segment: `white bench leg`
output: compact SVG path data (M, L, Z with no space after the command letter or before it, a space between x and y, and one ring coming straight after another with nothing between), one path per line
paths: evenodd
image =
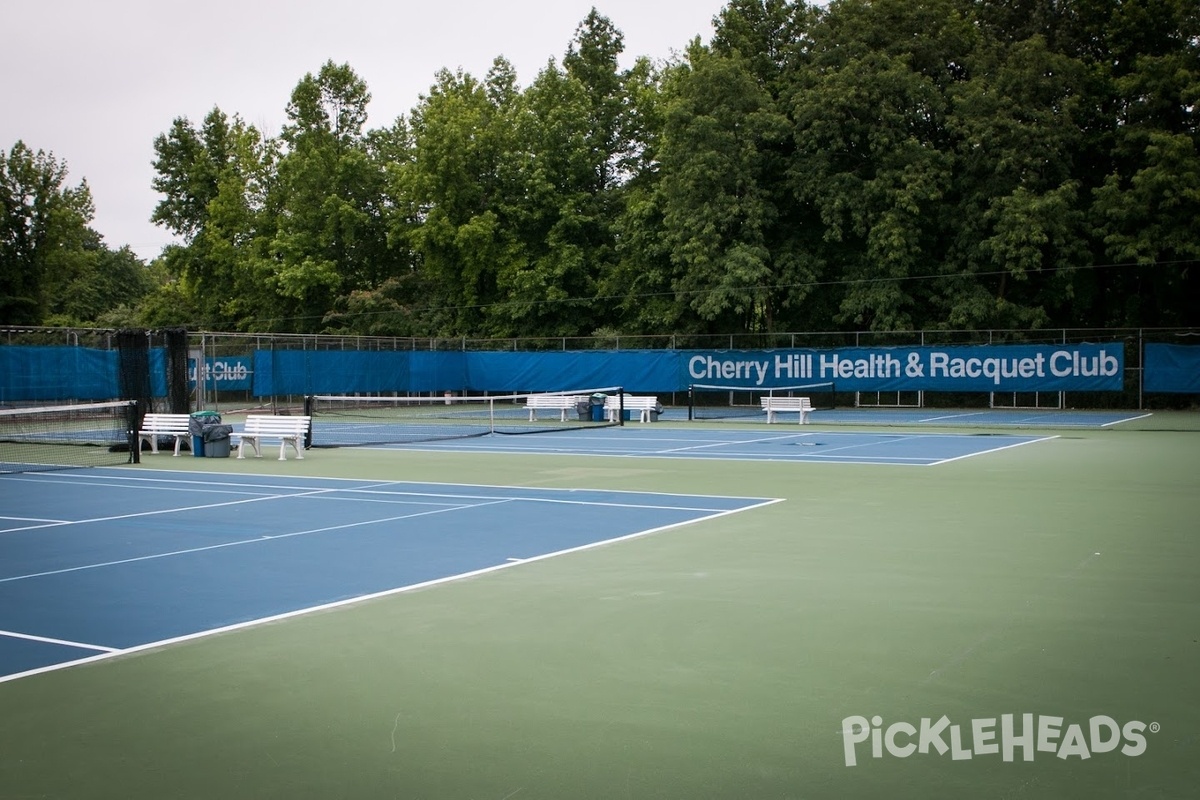
M247 442L249 442L254 452L256 458L262 458L257 436L249 436L242 434L240 439L237 458L241 459L245 458L244 453L244 448Z
M799 414L799 424L803 425L808 423L808 416L809 412L805 410L801 410Z
M286 448L288 441L286 437L281 438L279 459L277 460L285 461L287 460L286 455Z
M182 440L182 435L175 435L174 438L175 439L173 456L177 457L180 455L180 451Z

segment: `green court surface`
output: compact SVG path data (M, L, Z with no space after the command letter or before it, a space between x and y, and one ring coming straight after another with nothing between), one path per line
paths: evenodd
M1195 798L1200 784L1200 422L1182 413L1107 430L1063 430L1056 439L927 468L842 464L702 461L532 455L343 450L314 451L302 461L147 458L141 468L776 497L787 502L467 579L0 684L0 798L787 798Z

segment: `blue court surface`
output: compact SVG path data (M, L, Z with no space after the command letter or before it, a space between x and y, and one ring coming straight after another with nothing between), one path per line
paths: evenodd
M739 460L932 466L1056 438L1048 435L899 432L886 433L839 430L820 430L811 425L764 424L761 430L666 426L655 423L627 423L624 427L590 429L568 432L527 435L495 435L398 445L385 445L385 449L481 453L508 453L721 460ZM314 424L314 436L319 442L319 431Z
M1002 408L949 409L904 407L817 408L810 417L813 424L837 425L1017 428L1040 429L1102 429L1146 418L1152 415L1146 412L1064 409ZM706 422L765 423L766 415L747 408L742 413L725 417L714 415ZM687 409L670 408L660 418L665 421L687 421ZM783 418L795 421L796 417L784 413Z
M467 577L779 502L773 499L580 490L410 483L96 468L88 470L0 475L0 681L304 612Z
M1142 412L1062 409L989 408L979 409L889 408L879 407L818 410L812 414L813 421L829 424L896 425L923 425L927 426L968 427L1091 429L1101 429L1148 417L1150 414Z

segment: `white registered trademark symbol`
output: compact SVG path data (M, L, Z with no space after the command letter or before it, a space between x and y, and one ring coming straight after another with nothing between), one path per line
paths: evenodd
M1148 725L1150 733L1158 733L1161 729L1161 725L1157 722L1152 722Z

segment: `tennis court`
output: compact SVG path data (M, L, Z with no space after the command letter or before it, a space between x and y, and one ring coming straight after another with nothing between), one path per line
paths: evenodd
M144 457L141 465L0 477L0 662L11 679L0 683L0 795L68 797L279 798L735 798L1192 797L1200 779L1200 451L1194 414L1083 427L861 430L818 423L660 423L383 447L314 448L301 460Z
M0 478L0 660L7 679L86 658L119 653L335 604L430 585L743 510L773 501L755 499L336 480L220 478L184 472L146 475L135 470L99 469L82 473L41 473Z
M771 425L768 432L743 429L725 430L694 426L638 425L627 424L624 428L570 433L549 432L535 436L486 436L387 446L393 449L472 453L553 454L583 457L605 457L806 462L932 466L1010 448L1038 443L1053 437L1011 434L927 433L912 431L903 433L846 431L794 425Z

